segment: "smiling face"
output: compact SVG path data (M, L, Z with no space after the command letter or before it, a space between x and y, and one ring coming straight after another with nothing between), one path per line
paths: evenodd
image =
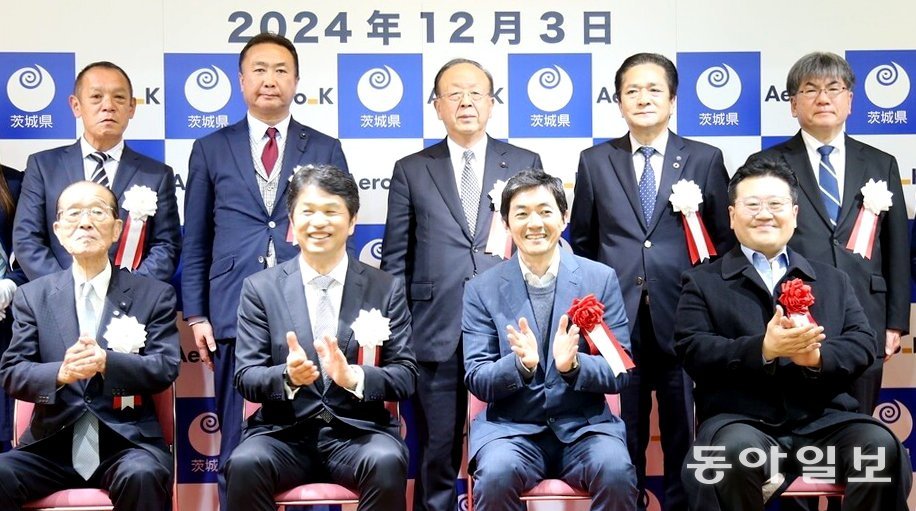
M561 235L566 226L567 219L560 209L553 194L545 186L536 186L517 193L512 197L508 212L508 225L513 241L517 248L520 255L529 267L536 266L535 261L544 261L549 262L553 255Z
M239 78L243 96L249 111L254 117L269 125L273 125L285 118L289 113L298 82L298 78L292 53L282 46L272 43L261 43L249 48L240 66Z
M749 177L737 184L735 204L728 206L731 226L739 242L750 249L763 253L768 258L774 257L786 246L796 227L798 206L791 203L790 187L783 179L767 175L759 177ZM746 204L757 205L759 210L756 214ZM771 209L781 209L778 211L771 211ZM785 205L780 207L780 203Z
M316 185L308 185L297 196L290 218L295 237L306 260L315 269L332 268L345 256L347 239L354 233L356 217L351 216L343 198L337 195L331 194Z
M621 82L619 102L619 108L631 132L640 140L653 140L667 128L669 120L675 109L676 98L672 96L664 68L655 63L646 63L633 66L624 73Z
M81 119L84 127L84 138L97 150L106 151L120 142L131 118L134 116L136 103L131 94L130 86L125 76L116 69L101 67L93 67L85 72L77 86L74 94L68 98L74 116Z
M434 103L438 118L442 121L450 138L464 147L469 147L485 136L487 123L491 116L494 99L490 94L491 85L484 71L472 64L463 63L452 66L443 72L436 86L437 98Z
M109 190L95 183L83 181L74 184L65 189L58 201L58 218L53 225L54 232L62 246L78 261L102 260L107 258L109 249L119 238L122 230L122 221L116 218L112 202L113 198Z

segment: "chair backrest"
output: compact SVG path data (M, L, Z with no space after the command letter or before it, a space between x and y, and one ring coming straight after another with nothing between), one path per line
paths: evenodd
M175 411L174 384L170 384L165 390L153 395L153 399L157 415L163 434L164 440L170 447L174 445L175 429ZM29 426L34 408L34 403L26 401L16 400L14 407L14 432L13 445L18 445L19 439Z

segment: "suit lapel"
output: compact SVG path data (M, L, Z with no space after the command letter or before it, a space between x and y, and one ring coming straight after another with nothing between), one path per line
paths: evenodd
M313 344L314 341L312 331L299 263L299 256L282 263L283 279L279 284L286 302L293 329L301 346L306 353L307 358L317 364L319 360ZM318 378L313 384L323 392L324 388L322 378Z
M129 184L138 170L138 166L139 154L132 150L125 144L112 187L112 190L116 197L120 199Z
M71 271L62 271L55 278L54 288L50 293L48 298L51 311L59 330L61 343L65 350L77 341L80 335L78 321L76 312L74 280Z
M552 340L555 329L562 315L566 313L575 298L581 298L581 275L578 273L580 266L571 255L561 249L560 254L561 259L558 274L552 316L552 323L548 338ZM547 370L556 370L552 346L547 348Z
M819 186L810 162L805 144L800 132L786 144L787 151L784 156L789 166L794 170L801 189L828 228L833 230L833 226L828 217L823 202Z
M504 159L508 148L503 143L488 136L487 148L485 160L485 166L481 190L475 235L477 239L485 238L489 232L489 225L492 221L493 213L491 209L492 200L488 195L497 180L508 180L509 176L509 163Z
M722 275L724 280L732 279L739 276L751 282L756 289L766 297L772 308L773 304L773 293L766 285L757 271L741 250L740 246L737 246L724 256L721 269Z
M254 165L252 158L249 131L249 126L246 118L232 126L226 133L227 142L235 162L235 168L239 172L241 180L245 183L245 186L252 195L262 211L265 215L269 215L269 213L264 205L264 200L261 195L258 185Z
M278 199L275 204L275 209L279 206L285 208L280 199L284 194L295 169L300 163L305 153L309 138L308 133L304 126L293 119L291 119L288 127L284 150L283 162L282 162L276 195Z
M612 168L623 188L626 196L641 227L646 231L647 226L643 216L641 204L639 202L639 193L634 170L631 144L628 134L610 143L613 148L609 156Z
M61 155L60 172L66 173L69 183L85 180L85 168L80 141L78 139L76 143L66 148Z
M130 294L130 285L122 278L119 269L112 267L112 274L108 289L99 318L96 339L98 343L103 349L107 349L107 340L103 339L106 328L113 318L117 318L127 314L132 303L132 298Z
M660 184L658 190L653 214L649 229L649 233L654 229L662 215L667 211L668 204L672 190L673 185L680 179L687 162L689 156L682 138L669 131L669 137L664 157Z
M866 170L868 165L862 154L863 145L845 135L846 163L842 204L839 219L837 225L844 223L850 217L855 220L857 213L854 207L857 201L861 189L865 184L868 178Z
M348 347L353 338L353 332L350 327L354 322L364 304L365 288L367 280L364 269L352 256L349 260L339 316L338 331L338 342L341 350L346 356L349 352ZM350 361L355 362L355 359Z
M527 320L530 327L539 343L541 339L541 335L527 291L526 284L518 260L517 252L509 261L501 267L502 277L500 284L500 295L503 301L503 310L510 311L509 315L514 327L518 330L518 320L523 317ZM505 328L505 325L497 325L497 328Z
M430 159L426 167L431 179L438 190L449 211L461 227L466 239L472 241L460 200L446 140L444 140L430 149Z

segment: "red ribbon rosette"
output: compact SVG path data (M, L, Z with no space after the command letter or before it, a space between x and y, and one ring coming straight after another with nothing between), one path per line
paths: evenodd
M590 354L595 355L600 353L608 363L616 376L636 366L603 320L604 306L592 293L582 298L575 298L567 313L572 322L577 325L588 343Z
M778 299L779 303L785 307L786 315L793 319L796 326L800 326L808 323L817 325L809 311L809 307L815 303L815 299L812 293L810 285L805 284L800 278L795 278L786 281L781 284L781 294Z

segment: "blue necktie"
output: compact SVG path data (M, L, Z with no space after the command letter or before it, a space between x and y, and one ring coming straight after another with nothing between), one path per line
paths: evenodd
M654 148L645 146L638 149L643 154L645 161L643 172L639 184L639 196L646 224L649 224L653 214L656 196L656 183L654 171L651 165L650 157L656 152Z
M831 225L835 226L838 219L840 207L840 197L836 172L829 159L830 154L835 147L827 145L817 148L821 156L818 175L819 179L819 186L826 212L831 221Z

